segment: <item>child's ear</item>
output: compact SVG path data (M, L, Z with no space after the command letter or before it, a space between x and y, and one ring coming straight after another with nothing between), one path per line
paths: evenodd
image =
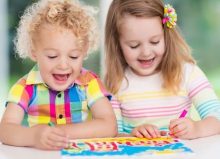
M30 55L30 59L35 62L37 61L36 52L32 50Z
M86 44L83 48L84 58L87 57L88 53L89 45L87 42Z

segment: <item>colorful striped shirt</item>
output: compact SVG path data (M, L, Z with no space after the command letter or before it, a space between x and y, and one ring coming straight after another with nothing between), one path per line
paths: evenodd
M161 73L154 74L150 76L141 77L136 75L129 69L126 70L125 75L127 79L123 79L121 87L118 93L111 102L113 106L117 119L118 125L118 129L120 133L130 133L132 129L140 125L145 124L151 124L156 126L159 128L167 128L171 119L178 118L182 111L185 109L189 111L193 104L199 115L202 119L208 116L213 116L220 119L220 102L207 78L201 70L195 65L189 64L185 64L183 74L183 80L181 84L179 92L176 94L163 89L162 85L163 85ZM190 113L187 113L188 117L189 117ZM129 83L126 83L128 79Z
M28 126L32 126L38 124L46 124L50 122L58 124L77 123L87 120L91 117L90 113L90 109L95 102L101 98L106 97L111 98L111 95L107 93L102 84L100 80L95 74L88 70L82 69L80 76L76 79L73 85L66 90L61 92L56 91L49 88L43 81L40 75L39 69L36 65L29 73L18 81L11 89L8 96L7 103L14 103L19 106L24 110L25 116L23 121L23 125Z

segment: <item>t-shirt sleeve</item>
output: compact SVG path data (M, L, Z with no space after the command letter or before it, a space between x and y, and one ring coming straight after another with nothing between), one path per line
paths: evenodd
M114 111L117 121L118 131L118 133L124 133L123 128L123 120L121 110L121 104L119 100L116 100L118 99L114 96L113 96L110 102Z
M6 103L6 107L8 103L13 103L20 106L26 113L27 111L27 110L30 98L29 93L28 91L29 87L25 85L26 81L25 79L22 79L17 82L17 83L13 85L9 92L8 97Z
M88 106L91 108L94 103L99 99L105 97L107 97L110 101L111 97L111 94L107 92L105 88L104 87L104 86L101 81L98 77L94 76L95 77L91 79L88 84L86 90L87 91L86 94L87 94Z
M198 66L193 66L191 70L191 72L187 84L189 96L192 100L193 104L197 110L199 114L202 119L208 116L212 116L218 118L220 121L220 101L215 93L213 88L212 87L212 86L205 75L202 71Z

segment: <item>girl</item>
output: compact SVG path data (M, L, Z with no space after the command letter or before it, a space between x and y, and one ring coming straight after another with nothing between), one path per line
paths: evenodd
M113 0L109 9L106 24L105 36L106 54L106 62L107 66L105 80L106 87L116 98L113 102L113 106L117 117L119 132L129 134L133 136L152 138L159 137L164 134L164 131L159 131L163 128L169 128L170 134L176 137L184 139L191 139L213 135L220 133L220 103L209 82L204 74L196 64L190 53L190 49L178 31L176 24L177 16L174 9L169 5L164 5L161 0ZM178 118L183 110L189 111L193 103L202 119L199 121L193 121L189 115L185 118Z
M29 146L49 150L56 150L67 147L68 139L100 137L111 137L116 135L117 129L115 116L109 101L108 102L109 95L104 88L98 77L92 72L82 68L83 59L87 56L88 50L93 49L96 43L96 25L95 20L92 15L92 8L84 6L79 3L72 0L41 0L29 7L21 18L16 41L15 42L18 53L22 58L28 57L37 63L33 69L25 76L20 79L11 89L7 100L6 109L0 125L0 141L6 144L18 146ZM92 118L91 120L87 114L91 112Z

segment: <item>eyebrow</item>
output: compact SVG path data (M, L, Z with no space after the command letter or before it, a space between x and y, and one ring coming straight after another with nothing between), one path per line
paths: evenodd
M159 34L153 35L153 36L149 38L152 39L163 36L163 33L161 33ZM129 40L126 40L126 42L138 42L138 40L134 40L133 39Z
M151 38L155 38L160 37L164 34L160 33L162 34L158 34L151 37Z
M157 34L151 37L152 38L154 38L159 37L163 35L163 33L159 33L161 34Z
M50 48L45 48L44 51L54 51L58 52L58 49ZM76 51L80 51L80 49L74 48L76 49L72 49L68 52Z
M46 48L43 50L48 51L52 51L50 50L57 51L57 49L51 48Z

